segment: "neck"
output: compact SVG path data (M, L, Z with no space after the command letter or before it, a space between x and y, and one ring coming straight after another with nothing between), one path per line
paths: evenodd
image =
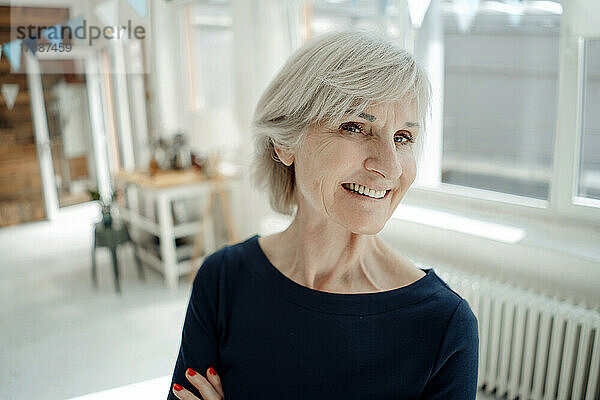
M302 285L319 290L342 288L349 290L361 288L380 289L372 275L376 272L365 267L369 265L375 265L376 256L382 254L383 249L381 240L375 235L357 234L330 220L317 220L307 217L299 208L296 217L287 229L277 235L278 248L276 251L280 259L285 261L279 266L285 268L286 275Z

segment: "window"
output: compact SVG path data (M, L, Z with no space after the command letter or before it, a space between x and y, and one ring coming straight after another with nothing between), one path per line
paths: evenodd
M330 31L343 30L363 30L378 31L392 38L400 38L402 31L402 4L405 0L371 1L332 1L319 0L311 2L305 2L305 8L308 7L307 18L309 34L304 39Z
M352 4L337 2L317 1L313 4L309 28L311 37L331 31L352 29L375 30L379 30L378 7L376 2L365 3L363 2L356 2Z
M184 30L188 65L190 105L192 110L197 111L207 108L212 109L231 109L233 105L233 70L234 66L233 57L233 38L232 19L228 2L209 2L198 4L191 4L185 7L184 14L186 25Z
M600 115L597 111L600 107L600 39L584 40L583 74L582 133L580 149L579 172L577 195L584 198L600 200Z
M559 56L559 15L538 9L521 7L507 8L490 7L485 1L470 22L465 20L463 14L451 5L445 9L443 20L444 27L445 57L442 171L442 182L545 200L549 199L552 168L557 101Z
M211 0L204 2L185 3L180 6L182 55L180 83L185 96L182 127L191 147L195 151L206 153L218 152L225 158L236 157L241 134L234 114L235 102L235 73L236 64L234 52L234 34L231 2L224 0Z

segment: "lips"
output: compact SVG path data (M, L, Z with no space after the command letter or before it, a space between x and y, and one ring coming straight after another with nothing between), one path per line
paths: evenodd
M367 183L361 183L349 181L350 182L342 183L343 186L347 186L352 184L356 185L363 186L366 188L375 190L376 191L386 191L391 189L392 188L388 185L383 184Z

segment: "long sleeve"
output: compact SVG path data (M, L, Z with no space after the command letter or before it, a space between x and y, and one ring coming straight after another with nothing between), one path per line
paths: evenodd
M464 298L458 305L451 318L440 349L435 366L420 398L422 400L475 400L477 389L478 361L479 353L478 321Z
M176 400L177 398L172 391L173 384L177 383L191 391L199 398L201 397L198 391L184 375L188 367L204 375L208 367L212 366L218 369L217 315L219 270L221 266L222 256L216 253L206 258L196 275L193 283L182 332L181 343L167 399Z

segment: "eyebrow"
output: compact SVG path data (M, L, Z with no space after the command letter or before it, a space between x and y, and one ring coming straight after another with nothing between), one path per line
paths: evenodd
M374 122L376 119L376 117L372 115L367 113L362 112L358 114L358 116L371 122Z
M366 113L359 113L358 116L367 120L371 122L374 122L376 119L376 117L370 114ZM405 127L418 127L421 125L417 122L406 122L405 125Z
M365 119L371 122L373 122L377 119L374 115L363 112L362 112L358 114L358 117ZM404 127L420 127L420 124L417 122L406 122ZM348 113L352 113L354 111L352 110L348 110Z

